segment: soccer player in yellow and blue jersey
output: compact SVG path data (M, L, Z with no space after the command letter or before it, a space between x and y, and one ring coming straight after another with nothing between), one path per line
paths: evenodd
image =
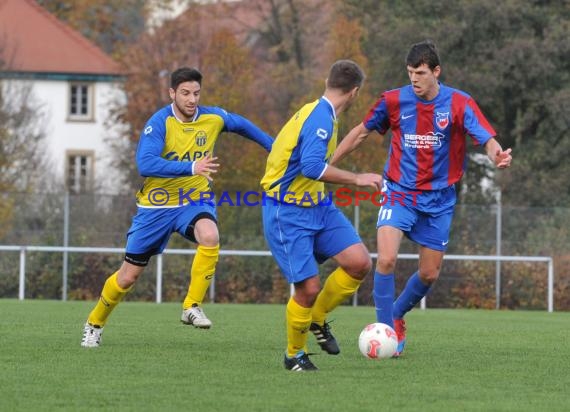
M191 68L180 68L172 73L169 93L173 103L156 112L148 121L140 137L136 155L136 160L139 172L145 179L142 187L137 194L138 211L127 234L125 259L120 269L109 277L105 283L99 300L87 319L81 344L84 348L100 346L103 327L112 311L132 287L153 255L162 253L172 233L177 232L185 238L198 244L190 275L191 280L183 306L181 321L186 324L207 329L212 324L200 307L214 274L219 252L219 238L215 203L211 196L210 175L218 170L217 158L212 156L215 144L221 132L234 132L254 141L270 151L273 141L271 137L245 118L217 107L199 106L202 76L198 70Z
M283 127L275 141L267 161L266 171L261 183L265 197L262 205L264 233L270 249L284 276L294 285L295 293L289 300L286 307L287 345L284 361L285 368L294 371L311 371L317 369L309 358L307 350L307 331L313 332L321 348L329 354L338 354L340 350L326 320L327 314L355 293L364 278L371 271L371 259L368 251L350 222L325 193L324 182L368 186L378 190L381 182L381 175L371 173L357 174L340 169L327 164L336 147L338 126L336 116L348 109L356 98L364 80L364 72L357 64L349 60L341 60L334 63L329 71L324 94L321 98L302 107ZM335 259L339 266L327 279L321 291L318 265L329 258Z

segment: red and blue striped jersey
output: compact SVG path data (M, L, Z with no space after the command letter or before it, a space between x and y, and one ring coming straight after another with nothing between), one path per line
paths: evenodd
M362 124L369 130L375 130L384 135L388 129L393 130L388 157L384 170L384 177L410 189L429 190L437 190L449 187L460 180L466 168L466 134L470 135L475 144L483 145L497 134L472 98L465 92L440 84L439 94L432 100L427 101L416 96L411 85L384 92L369 111Z

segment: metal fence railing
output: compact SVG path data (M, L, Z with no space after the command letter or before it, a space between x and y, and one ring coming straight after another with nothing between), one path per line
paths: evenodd
M570 242L570 207L527 207L503 204L498 199L487 204L456 204L447 253L437 284L428 297L430 308L451 307L570 310L570 253L567 246ZM106 277L120 266L126 238L136 207L132 196L115 194L23 193L0 192L3 207L0 211L0 277L0 298L19 298L95 300ZM218 302L239 303L283 303L290 294L290 289L270 255L264 238L260 207L220 205L218 211L221 255L210 296ZM189 275L188 270L194 246L180 236L172 235L164 255L153 258L127 299L150 301L176 301L185 295ZM376 226L378 207L370 202L361 201L358 205L337 206L352 222L370 252L376 252ZM417 245L404 237L399 251L401 255L396 268L396 289L401 290L409 274L417 270ZM352 304L372 305L372 275L365 279ZM334 263L327 262L321 269L323 277L333 269ZM546 262L552 275L544 276L543 266ZM21 268L17 268L19 252Z
M123 248L83 247L28 246L9 245L0 245L0 252L19 252L18 300L25 300L26 268L27 252L63 253L65 260L68 253L102 253L121 254L125 252ZM552 257L536 256L508 256L486 255L445 255L444 260L471 261L510 262L538 262L547 264L547 287L546 306L549 313L554 311L554 266ZM155 303L162 303L163 263L163 255L156 255L156 264L155 273L156 277L155 290ZM245 250L220 250L220 256L245 256L250 257L271 256L271 252L267 251ZM62 300L67 300L68 279L67 264L62 264ZM195 249L165 249L163 254L182 255L195 255ZM499 285L501 285L500 272L497 272L498 277L495 281L497 289L496 294L497 303L496 308L500 307L500 300L501 296ZM399 254L398 258L403 260L418 259L418 254ZM215 302L215 282L212 282L209 292L210 301ZM425 297L421 303L421 308L426 309L426 302ZM352 304L357 305L357 294ZM378 257L374 252L372 258Z

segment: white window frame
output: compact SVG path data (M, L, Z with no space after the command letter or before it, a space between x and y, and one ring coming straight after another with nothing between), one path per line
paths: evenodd
M94 92L95 88L93 83L87 82L70 82L68 90L68 121L94 121L95 116L94 109ZM75 98L75 104L73 101Z
M69 192L74 194L87 193L92 192L94 187L95 167L95 152L87 150L67 150L65 158L65 183ZM83 158L85 162L81 162ZM70 162L73 158L73 163Z

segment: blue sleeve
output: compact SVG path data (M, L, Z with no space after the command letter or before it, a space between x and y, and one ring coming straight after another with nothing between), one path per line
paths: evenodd
M327 166L326 159L328 144L332 136L332 121L324 122L318 122L311 116L305 123L301 131L301 157L300 161L302 174L309 179L318 180L321 176Z
M144 177L162 177L167 178L172 177L189 176L193 174L193 168L194 162L171 160L167 160L161 156L164 148L166 131L165 127L164 120L153 116L147 123L141 134L138 145L136 155L136 162L140 175Z
M257 143L263 147L269 152L271 149L273 142L273 138L247 119L237 114L227 112L222 110L225 125L224 127L224 131L233 132L249 139Z

